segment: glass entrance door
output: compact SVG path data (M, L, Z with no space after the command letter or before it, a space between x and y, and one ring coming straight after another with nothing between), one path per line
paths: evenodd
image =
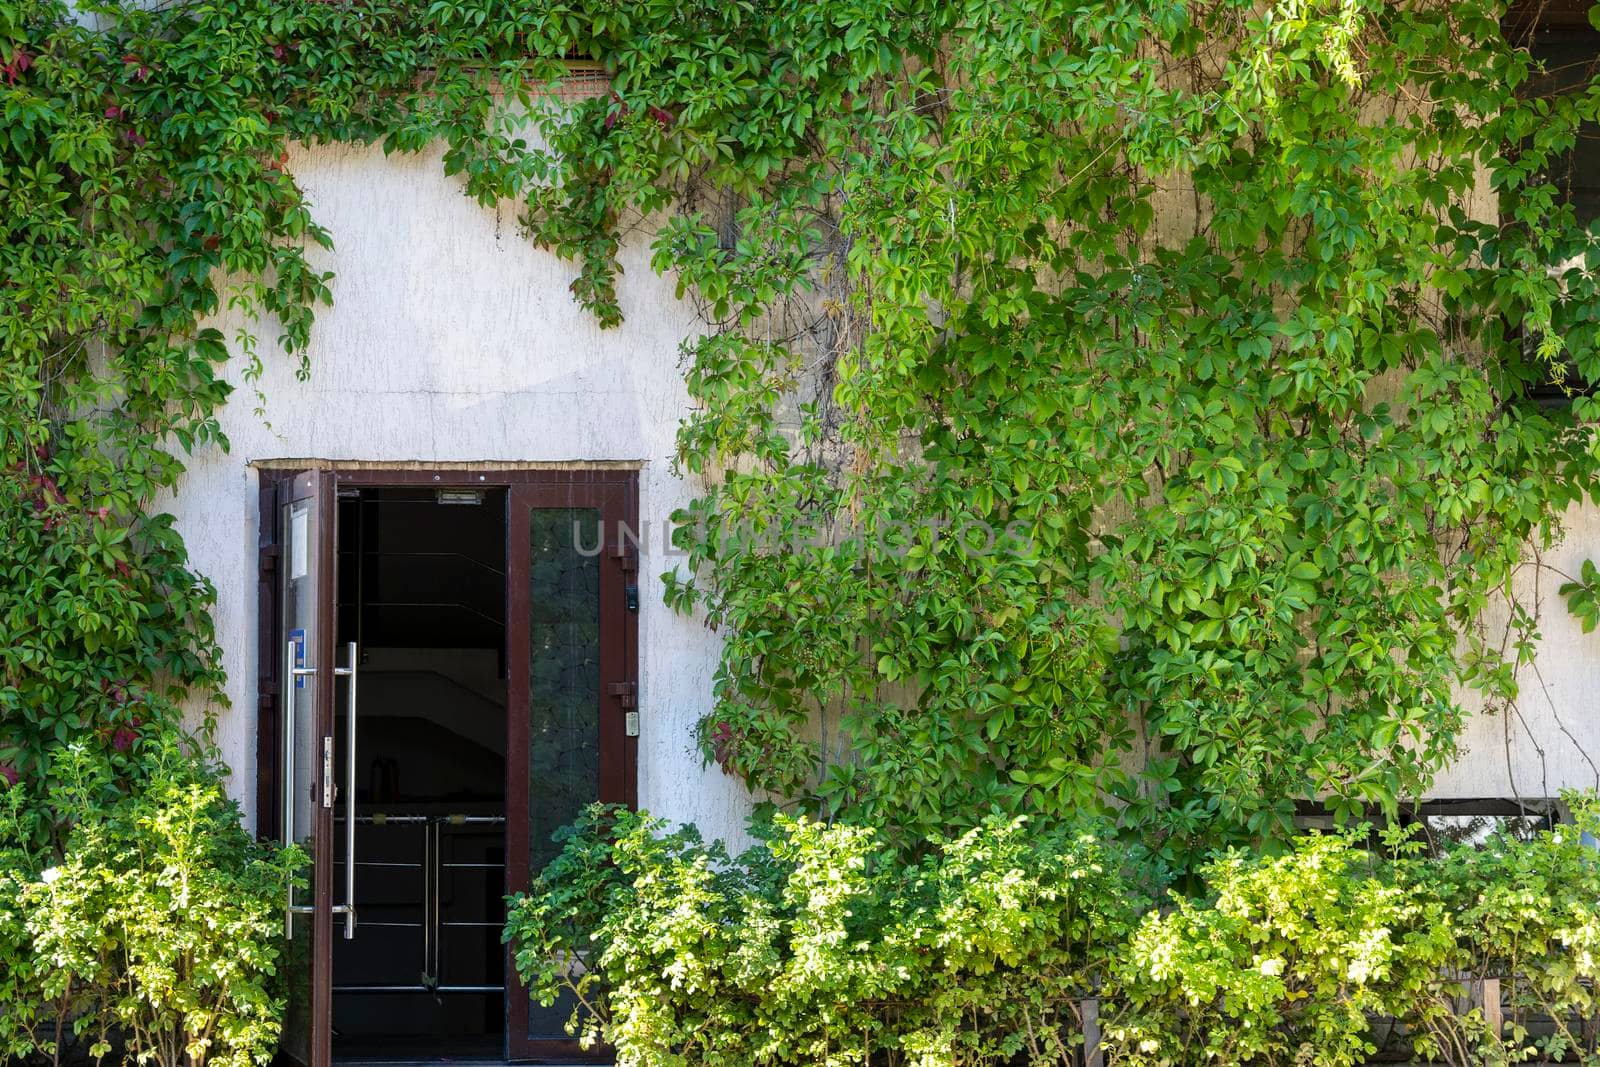
M280 482L276 558L280 579L277 589L279 653L277 680L278 735L276 821L282 842L302 845L312 857L310 884L304 889L284 886L284 930L290 944L291 990L282 1043L288 1057L306 1067L326 1067L330 1063L331 969L328 954L333 921L331 845L334 777L333 726L334 655L333 632L333 478L325 472L306 471Z
M335 1055L415 1060L505 1057L551 1063L610 1062L606 1050L583 1051L563 1030L571 1005L532 1005L500 940L505 895L522 890L555 853L551 835L594 800L633 805L639 711L635 704L638 590L637 473L630 471L359 471L262 476L262 661L259 813L263 831L308 848L315 863L307 886L284 895L293 989L283 1042L286 1056L304 1067L329 1067Z
M333 948L333 1056L364 1061L499 1060L505 1045L504 865L506 752L505 649L507 493L499 488L440 490L430 486L356 484L342 475L338 495L339 641L358 648L359 694L351 723L340 722L335 745L356 758L339 772L341 801L336 810L335 885L353 878L360 920L353 940L336 939Z

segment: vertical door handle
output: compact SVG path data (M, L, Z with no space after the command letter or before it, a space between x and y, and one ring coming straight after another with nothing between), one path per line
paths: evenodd
M348 667L335 670L335 675L347 676L345 827L346 842L345 883L344 925L344 939L354 940L357 921L357 913L355 896L356 842L357 707L358 645L354 641L347 643Z
M442 930L440 900L442 893L442 834L443 820L435 819L430 826L433 836L432 891L430 903L430 916L426 921L431 923L433 934L431 940L432 957L428 973L436 986L440 980Z
M284 668L280 688L280 714L282 722L283 754L282 784L283 788L281 841L286 846L294 843L296 774L295 761L296 692L301 678L316 674L315 666L296 666L297 653L304 639L291 638L286 642ZM292 939L294 914L308 909L295 906L292 875L286 888L285 923L285 939Z
M280 712L282 732L282 772L280 776L282 789L281 836L283 846L293 844L294 721L296 640L291 639L286 642L284 666L280 688ZM293 877L291 873L286 886L286 902L284 920L285 939L293 939Z

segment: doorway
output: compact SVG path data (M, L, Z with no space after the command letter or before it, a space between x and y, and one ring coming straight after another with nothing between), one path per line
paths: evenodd
M506 804L506 494L503 489L465 490L346 486L337 491L337 646L358 648L355 782L350 783L348 761L335 761L336 798L354 790L354 835L345 832L346 813L335 805L334 883L343 884L347 841L354 836L358 937L333 941L333 1058L344 1059L499 1058L505 1035L505 956L499 938L504 919ZM335 750L344 750L346 723L335 720Z
M632 804L637 723L635 687L637 480L633 471L308 471L263 475L261 829L303 844L314 856L309 886L286 893L285 920L297 969L283 1046L288 1059L312 1067L344 1062L593 1062L562 1030L571 1005L541 1008L521 988L501 940L506 894L522 889L556 852L549 836L594 800Z

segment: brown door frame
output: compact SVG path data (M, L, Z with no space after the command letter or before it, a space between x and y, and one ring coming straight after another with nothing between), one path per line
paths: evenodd
M513 832L513 812L527 812L527 720L513 711L527 702L526 657L513 654L528 641L528 542L530 509L542 507L593 507L599 509L605 538L601 582L601 759L599 795L603 801L637 807L637 737L626 736L626 714L635 710L638 678L638 545L629 534L639 530L639 471L631 468L406 469L350 468L309 462L294 468L261 468L260 476L259 602L257 827L261 837L274 836L281 803L278 728L283 712L283 680L277 678L283 640L278 601L279 547L278 514L296 474L317 468L323 475L330 533L320 541L326 593L319 605L325 644L332 655L337 588L334 508L338 487L442 487L506 489L506 605L507 679L506 894L525 889L530 879L528 834ZM331 1033L332 899L332 862L316 864L313 978L313 1049L326 1048ZM530 1042L527 1037L529 999L511 963L508 946L506 968L506 1046L508 1059L553 1062L610 1062L605 1050L582 1051L576 1041ZM332 810L318 808L317 840L332 842ZM332 695L326 700L331 734ZM327 1067L326 1058L310 1067Z
M333 736L334 660L335 520L336 490L330 472L304 469L261 471L259 490L258 565L257 834L264 839L282 840L283 832L283 726L288 714L293 681L281 677L286 637L282 630L282 583L287 569L282 560L282 515L284 507L297 500L311 500L316 517L316 542L309 549L317 553L316 629L313 642L305 649L308 664L318 669L313 678L315 736ZM311 950L309 1067L331 1067L332 1000L333 874L331 859L333 809L317 801L323 790L321 761L314 759L310 781L300 784L312 799L312 849L316 857L311 876L310 916L299 916L297 926L309 919Z
M257 677L257 728L255 821L257 837L267 841L280 839L282 802L280 791L282 764L280 685L278 677L282 665L284 642L279 611L281 592L279 586L282 549L279 527L282 491L290 476L284 471L268 469L259 472L258 499Z
M332 1006L333 882L334 809L329 803L314 803L313 843L319 860L313 868L312 1067L331 1067ZM336 541L336 480L325 472L312 472L310 480L319 516L316 550L319 556L318 635L311 655L315 656L317 736L330 740L334 735L336 592L338 588ZM313 797L330 795L329 784L320 780L328 768L319 762L310 787ZM285 678L286 692L293 685Z
M637 545L628 542L627 531L638 531L637 477L634 472L596 471L597 477L526 481L509 490L507 575L509 595L507 624L508 694L506 887L509 893L526 888L530 881L530 842L526 824L520 833L512 832L513 819L524 818L529 809L528 748L529 744L528 701L530 514L535 509L579 507L599 510L602 535L600 586L599 690L600 756L598 800L636 808L637 738L626 736L626 717L634 709L637 678ZM611 1054L605 1049L583 1050L576 1041L532 1041L528 1036L530 997L507 958L507 1055L512 1060L537 1059L546 1062L611 1062ZM630 611L628 588L634 586Z

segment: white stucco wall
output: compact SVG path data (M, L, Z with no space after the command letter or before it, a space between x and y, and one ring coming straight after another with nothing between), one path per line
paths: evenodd
M1540 638L1536 662L1517 671L1521 694L1510 710L1473 714L1460 740L1461 753L1455 763L1439 776L1430 795L1439 798L1540 798L1557 796L1563 788L1600 789L1600 631L1585 634L1556 591L1569 575L1577 575L1585 558L1600 558L1600 508L1585 506L1571 508L1564 518L1564 540L1519 571L1515 595L1528 609L1538 608ZM1476 694L1465 694L1463 703L1471 709L1482 709ZM1492 635L1504 623L1494 618L1490 623Z
M574 269L517 234L513 213L487 210L464 198L458 181L445 177L437 154L386 157L378 148L322 147L295 151L288 163L319 221L333 233L337 251L317 254L316 262L336 271L333 307L320 310L312 336L310 381L296 381L294 360L277 352L275 323L260 324L265 416L258 416L241 354L226 369L238 388L221 417L232 451L196 455L170 506L195 567L218 587L216 619L232 705L219 715L218 742L234 774L233 790L250 809L255 771L257 464L282 459L451 463L625 462L640 467L640 516L651 523L651 538L641 562L639 799L642 806L673 821L696 821L710 834L740 836L749 801L742 788L715 768L704 770L692 742L691 727L708 705L718 639L699 620L676 616L662 604L659 576L673 561L663 558L660 525L691 493L667 468L685 401L677 345L696 325L687 308L674 299L672 283L650 271L645 238L627 245L621 293L626 322L605 331L569 295ZM245 321L225 314L214 322L232 342Z

